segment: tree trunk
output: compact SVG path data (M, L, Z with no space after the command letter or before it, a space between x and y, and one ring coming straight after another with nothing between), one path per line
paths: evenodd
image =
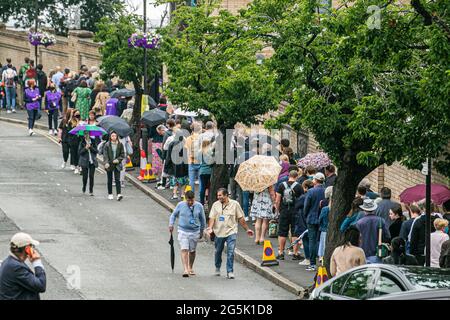
M229 183L229 169L226 163L226 158L227 150L225 134L227 129L220 129L221 135L217 138L216 143L216 162L213 166L212 170L210 187L208 199L208 208L211 208L212 204L217 200L217 191L221 188L227 188ZM222 158L222 161L217 161Z
M132 162L134 167L138 167L140 164L140 154L139 141L141 137L140 123L141 115L141 107L142 93L142 89L140 85L134 84L136 94L135 97L135 105L134 103L132 118L131 123L133 131L133 136L131 137L133 145L133 153L131 157Z
M330 276L330 259L334 249L342 243L343 239L343 235L340 231L340 226L351 208L351 204L355 197L356 190L361 180L371 172L376 167L366 167L357 164L355 155L348 159L338 169L338 174L335 185L333 189L331 209L329 216L329 221L327 235L325 255L325 265Z

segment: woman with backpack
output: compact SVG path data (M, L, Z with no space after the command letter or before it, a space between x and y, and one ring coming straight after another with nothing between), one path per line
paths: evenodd
M36 121L38 117L38 113L40 108L40 101L41 97L39 89L36 86L36 81L33 79L28 80L28 88L25 89L25 103L28 115L28 127L30 136L34 135L33 129Z
M269 221L277 217L274 211L275 195L274 187L270 185L270 187L261 192L255 192L250 211L250 216L256 219L255 226L255 245L263 244L267 232L269 227Z
M122 162L125 157L125 153L124 146L119 140L118 135L114 130L110 134L110 138L108 142L104 144L103 151L103 155L105 164L105 168L107 172L107 177L108 199L114 200L112 187L113 179L113 175L115 180L117 196L117 201L121 201L123 197L121 194L120 173L122 169Z

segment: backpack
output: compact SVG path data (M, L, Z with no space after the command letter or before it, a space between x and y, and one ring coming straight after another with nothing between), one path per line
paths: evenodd
M289 185L287 182L283 182L284 189L283 193L283 197L282 200L284 205L290 206L294 204L295 200L295 194L294 189L298 184L299 183L295 182L290 186Z
M15 82L15 78L16 76L14 70L12 68L8 68L6 71L6 75L5 86L8 87L13 87Z
M25 74L25 78L28 79L35 79L37 76L36 69L32 68L30 68L26 70Z
M268 234L269 238L278 238L278 224L276 220L270 220L269 223Z

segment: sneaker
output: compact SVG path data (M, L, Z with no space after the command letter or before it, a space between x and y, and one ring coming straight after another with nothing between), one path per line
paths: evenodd
M66 166L66 162L63 162L61 166L61 167L63 170Z
M288 250L288 256L293 256L293 251L292 250Z
M91 192L90 191L89 196L94 196L94 194L95 193Z
M79 174L80 172L78 168L77 167L74 171L74 174Z
M11 110L7 110L7 114L10 114L11 112Z
M167 188L161 185L157 187L157 190L164 190Z
M116 184L114 180L112 183L113 186L116 186Z
M252 222L256 222L256 218L254 217L252 217Z
M199 181L197 179L195 182L195 185L199 185Z
M75 166L73 165L71 165L70 168L73 172L75 170Z
M123 181L121 184L121 188L125 188L125 183Z
M230 279L234 279L235 277L233 273L231 272L229 273L227 273L227 278Z
M300 260L302 260L305 258L300 254L295 254L292 256L292 260L298 260L296 261Z
M248 222L249 221L249 217L245 217L245 221Z
M216 276L220 276L220 269L217 269L216 267L215 274Z
M14 113L15 115L16 111L15 108L14 110L13 108L12 113Z
M48 134L51 135L53 134L53 130L49 130Z
M33 130L31 129L29 129L28 132L29 135L31 136L33 132Z
M285 260L285 258L284 253L279 253L277 257L275 258L278 260Z
M114 200L114 198L112 194L108 195L108 200Z
M308 266L310 265L310 263L309 259L304 259L303 261L299 262L299 265Z
M170 190L173 190L175 188L172 186L170 186Z
M124 197L120 194L118 195L117 196L117 201L121 201L123 198Z
M311 265L304 270L309 271L316 271L317 269L318 268L314 265Z
M178 200L179 199L177 195L176 196L172 196L171 199L172 200Z
M58 135L58 131L56 130L54 130L53 135L56 136Z

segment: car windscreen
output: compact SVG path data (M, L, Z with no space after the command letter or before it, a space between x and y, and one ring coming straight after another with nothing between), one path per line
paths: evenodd
M398 267L404 273L406 277L416 289L420 290L450 288L450 269L429 268L419 267Z

